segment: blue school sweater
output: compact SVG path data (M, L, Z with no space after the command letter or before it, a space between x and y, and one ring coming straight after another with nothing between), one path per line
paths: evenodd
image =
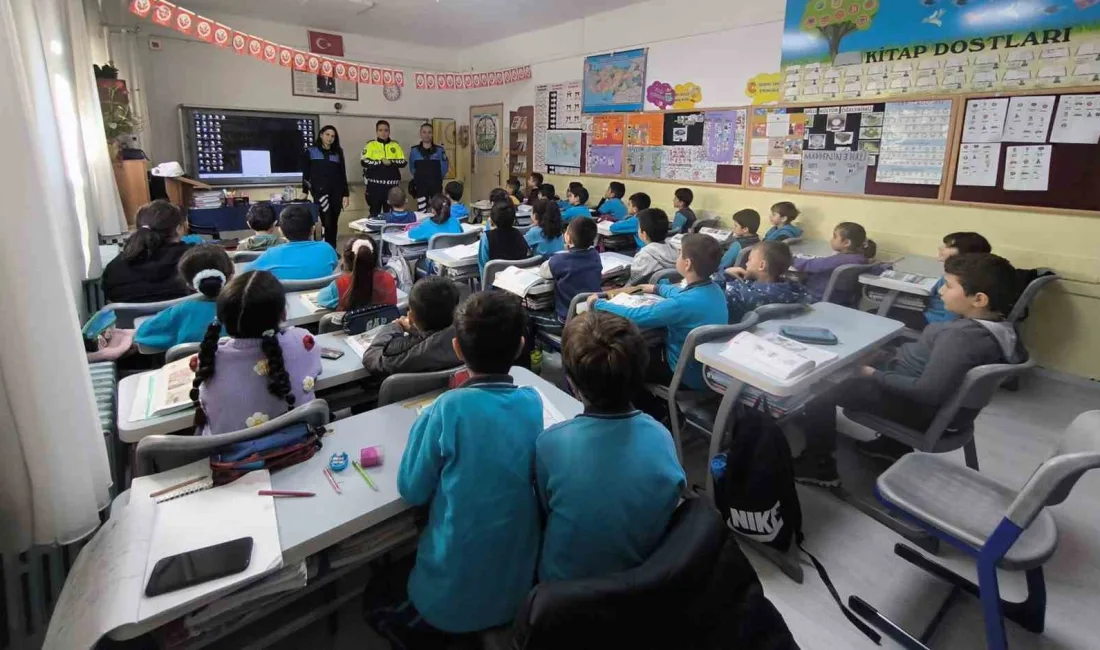
M546 238L543 234L543 229L539 226L532 226L525 235L525 239L533 253L544 256L548 256L558 252L564 250L564 240L563 235L550 239Z
M945 283L945 278L941 277L931 289L931 294L928 299L926 308L923 314L927 323L949 322L958 319L958 315L947 310L944 302L938 293Z
M637 217L632 215L618 222L611 224L610 229L611 233L615 235L633 234L636 245L639 249L646 245L638 235L639 227Z
M547 262L554 282L555 309L559 320L564 323L567 317L570 304L578 293L600 292L602 284L602 261L598 251L591 247L587 249L571 249L563 253L552 255Z
M587 205L570 205L562 211L562 220L566 223L577 217L591 217L591 212Z
M685 232L685 228L691 228L697 219L695 213L689 208L681 208L675 215L669 229L669 234L676 234Z
M730 323L739 323L747 313L754 310L758 307L769 304L779 304L808 303L810 298L806 289L803 285L793 282L782 281L773 283L736 279L730 279L724 284Z
M540 543L540 512L533 484L535 440L543 429L542 402L536 391L529 387L516 387L508 375L472 377L461 388L444 393L420 415L411 429L396 481L401 497L412 506L429 505L429 517L419 542L416 564L408 581L409 598L428 623L446 632L464 633L501 625L512 620L534 582ZM508 424L488 432L487 423Z
M540 582L601 577L641 566L660 542L686 483L670 432L650 416L636 410L620 414L585 414L547 429L537 439L535 456L537 489L547 517L538 574Z
M749 235L735 238L721 259L719 266L719 273L735 264L739 255L745 247L753 246L761 241L757 234L753 233Z
M678 285L673 285L663 282L657 286L657 294L666 299L654 305L629 308L603 300L596 300L595 308L619 315L632 320L642 329L667 328L666 355L669 368L675 371L686 338L693 329L705 325L728 324L728 313L724 293L719 285L707 279L682 288ZM700 390L706 388L703 378L701 365L692 359L684 376L684 383L693 389Z
M178 344L201 342L210 323L216 319L216 300L199 299L186 301L168 308L142 323L135 333L135 341L140 345L159 350L166 350ZM224 326L221 333L225 335Z
M764 237L764 241L781 241L787 239L801 237L803 233L802 229L792 224L786 224L782 226L773 226L767 231Z
M332 274L338 262L338 257L334 249L325 241L293 241L269 249L246 267L247 271L268 270L280 280L300 280L320 278Z
M180 240L183 243L189 245L197 245L205 243L205 241L202 236L195 234L189 234L181 237Z
M450 217L442 224L437 224L431 219L426 219L418 225L407 232L407 235L411 241L418 242L428 242L432 236L438 234L457 234L463 232L461 224L452 212Z
M619 221L623 219L627 216L628 210L622 199L616 198L609 198L604 201L598 210L598 214L609 216L615 221Z
M387 224L407 224L416 223L417 219L414 212L406 210L402 211L392 210L383 214L383 217Z
M568 200L569 199L560 199L557 203L560 210L563 212L572 207Z

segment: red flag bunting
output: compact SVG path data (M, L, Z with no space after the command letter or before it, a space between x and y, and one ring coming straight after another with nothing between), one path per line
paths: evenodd
M173 22L173 28L186 35L190 35L194 26L195 13L186 9L177 7L175 18Z
M278 48L278 60L279 64L285 67L291 67L293 64L294 53L293 49L285 46L279 45Z
M247 41L247 46L248 54L251 56L262 60L264 57L263 49L264 45L263 40L254 36L248 36Z
M382 85L382 70L378 68L371 68L371 83L374 85Z
M348 80L348 66L342 61L335 62L334 70L336 78L340 80Z
M321 57L320 64L320 74L327 77L334 77L334 61L328 58Z
M211 20L202 16L197 16L195 20L195 35L201 40L205 42L210 43L214 41L214 35L215 23Z
M131 13L141 18L147 18L153 8L153 4L152 0L131 0L129 8Z
M215 44L222 48L229 47L231 39L231 29L226 26L219 23L215 23L214 30L214 35L213 39Z
M307 70L312 73L317 73L320 69L321 62L319 57L315 55L307 55Z
M248 36L245 34L236 30L233 30L231 44L232 49L237 53L242 55L247 53L247 48Z
M154 0L154 4L152 14L152 18L153 22L161 26L168 27L172 27L176 7L172 3L161 0Z
M269 63L279 63L278 54L278 47L275 43L265 40L263 42L263 59Z
M394 84L402 88L405 84L405 76L403 71L397 70L399 71L394 71Z
M363 66L359 66L359 83L364 84L371 84L371 72L369 67Z
M300 71L308 71L308 54L300 50L294 50L293 61L293 68Z
M425 74L421 73L416 73L414 76L415 89L424 89L426 84Z

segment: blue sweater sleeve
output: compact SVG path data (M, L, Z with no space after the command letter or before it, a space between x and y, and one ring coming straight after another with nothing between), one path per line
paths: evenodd
M408 168L411 176L415 176L415 172L416 164L421 158L419 150L415 146L410 149L408 157Z
M632 216L623 220L611 224L610 231L614 234L632 234L638 232L638 221L636 216Z
M418 417L410 431L406 448L400 463L397 481L399 493L405 501L414 506L424 505L430 502L438 486L444 462L442 457L440 439L444 433L442 418L438 408L429 407L427 411Z
M682 310L677 306L676 301L667 298L678 293L678 289L669 285L658 285L657 293L667 299L653 305L629 308L600 299L596 301L594 308L618 315L634 322L640 329L651 329L665 327L678 321Z
M144 322L137 330L135 334L135 341L143 346L158 350L167 350L176 344L180 325L177 321L177 316L181 311L173 307L162 311Z
M678 211L675 215L669 229L669 234L675 234L681 231L686 221L686 217L682 213Z
M486 265L489 260L488 244L486 235L483 233L480 239L480 243L478 255L478 261L479 273L483 273Z
M735 240L726 252L721 259L719 266L719 271L722 271L732 266L733 266L742 250L741 243Z
M425 220L410 230L406 233L410 240L414 242L422 242L430 240L431 236L435 234L438 230L435 223L430 219Z
M336 281L333 281L318 293L317 300L318 305L326 309L335 309L339 302L339 294Z

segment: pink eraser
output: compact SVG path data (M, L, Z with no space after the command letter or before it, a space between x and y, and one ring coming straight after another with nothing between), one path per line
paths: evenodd
M365 468L375 467L383 464L384 456L384 449L380 446L373 446L360 449L360 465Z

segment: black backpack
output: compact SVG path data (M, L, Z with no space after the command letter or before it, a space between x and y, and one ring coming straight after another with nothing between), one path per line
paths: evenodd
M766 401L753 407L738 404L733 433L728 449L712 461L711 470L714 475L715 500L727 526L737 534L785 553L790 550L793 543L810 558L824 583L847 618L877 645L881 636L844 606L823 565L803 547L802 514L794 480L792 456L788 442L776 422L769 414Z

